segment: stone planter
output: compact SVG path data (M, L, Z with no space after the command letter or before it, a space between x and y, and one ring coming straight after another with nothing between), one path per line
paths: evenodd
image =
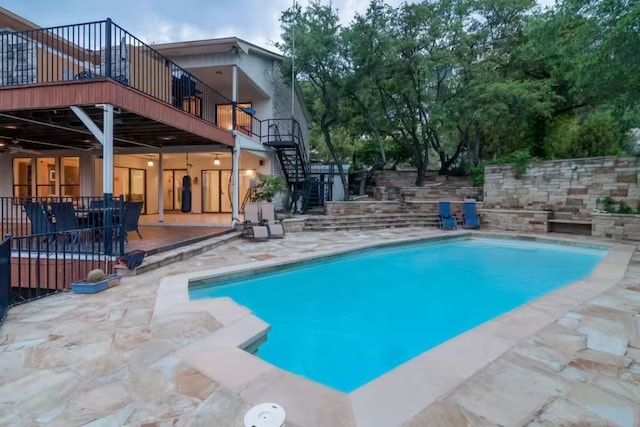
M100 292L108 288L117 286L120 284L122 275L116 274L112 274L107 276L105 280L99 282L93 283L89 283L82 281L75 282L71 284L72 292L80 294L92 294Z
M592 213L592 236L599 238L609 238L618 241L631 241L636 242L640 241L640 215L634 214L620 214Z

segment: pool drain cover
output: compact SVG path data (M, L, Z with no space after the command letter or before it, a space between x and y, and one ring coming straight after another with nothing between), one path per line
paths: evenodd
M253 407L245 414L244 421L245 427L280 427L284 424L286 417L285 410L279 405L272 403L263 403Z

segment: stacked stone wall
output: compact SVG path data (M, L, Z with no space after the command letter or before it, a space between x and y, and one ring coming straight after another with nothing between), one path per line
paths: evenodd
M512 165L489 166L485 168L484 195L484 207L509 209L547 210L569 214L574 219L588 218L595 208L600 207L597 200L610 197L618 202L622 201L635 209L640 197L640 189L638 185L640 169L640 163L636 158L622 157L608 157L604 158L575 159L559 161L537 162L531 164L523 175L515 177Z

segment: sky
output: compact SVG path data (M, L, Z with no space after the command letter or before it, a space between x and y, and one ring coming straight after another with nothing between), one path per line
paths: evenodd
M275 50L273 44L280 38L279 21L281 11L293 5L293 0L112 0L105 1L68 0L2 0L1 6L43 27L47 27L102 20L109 18L135 36L148 43L160 43L235 36L268 49ZM341 21L345 24L351 20L356 12L364 12L370 0L328 0L339 10ZM552 5L554 0L538 0L542 6ZM399 5L403 0L386 0L388 4ZM298 4L305 5L308 0L298 0Z

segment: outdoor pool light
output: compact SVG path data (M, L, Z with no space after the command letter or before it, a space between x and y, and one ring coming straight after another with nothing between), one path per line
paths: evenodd
M221 163L220 159L219 158L217 154L213 162L215 166L219 166Z

